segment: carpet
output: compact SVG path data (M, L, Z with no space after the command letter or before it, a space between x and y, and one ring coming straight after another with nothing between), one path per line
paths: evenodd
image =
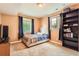
M18 42L20 43L17 43L10 45L12 50L15 51L21 50L26 48L26 47L22 42Z
M43 43L32 47L19 50L14 51L9 54L12 56L79 56L79 52L65 47L59 46L54 45L49 42L45 42L47 43Z

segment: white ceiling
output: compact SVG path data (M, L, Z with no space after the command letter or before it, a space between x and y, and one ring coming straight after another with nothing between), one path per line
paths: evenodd
M46 3L43 7L39 7L35 4L37 3L0 3L0 12L2 13L6 13L11 15L15 15L19 13L23 13L22 14L31 16L40 17L50 14L56 11L56 9L60 9L62 7L66 6L68 4L60 3Z

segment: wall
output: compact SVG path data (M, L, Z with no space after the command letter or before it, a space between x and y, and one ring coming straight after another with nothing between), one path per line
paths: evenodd
M14 41L18 40L18 17L17 16L9 15L2 14L2 25L7 25L9 28L9 41Z
M41 23L41 19L34 19L34 28L35 26L34 31L35 33L40 31Z
M9 26L9 39L10 37L9 41L11 42L19 40L18 39L18 16L10 15L2 14L1 20L2 19L1 21L2 25L6 25ZM33 20L35 20L34 23L35 27L34 25L35 29L35 32L38 32L40 28L40 20L36 18Z
M44 17L42 18L41 19L41 27L45 27L45 29L46 27L45 32L48 32L48 17Z
M46 27L45 31L48 32L48 17L41 17L43 18L36 19L34 20L35 28L35 32L40 32L40 31L42 27Z
M70 9L75 9L79 8L79 3L76 3L74 4L68 7L72 8Z

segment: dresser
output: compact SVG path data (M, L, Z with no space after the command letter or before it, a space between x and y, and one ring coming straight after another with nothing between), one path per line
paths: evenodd
M9 56L10 54L10 44L8 43L1 43L0 46L0 56Z

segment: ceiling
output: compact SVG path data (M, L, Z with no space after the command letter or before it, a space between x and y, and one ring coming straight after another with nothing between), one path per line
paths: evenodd
M62 7L64 7L69 4L59 3L44 3L46 4L42 7L39 7L35 4L37 3L0 3L0 12L3 13L10 14L11 15L15 15L19 13L23 13L22 14L31 16L40 17L50 14L54 12Z

